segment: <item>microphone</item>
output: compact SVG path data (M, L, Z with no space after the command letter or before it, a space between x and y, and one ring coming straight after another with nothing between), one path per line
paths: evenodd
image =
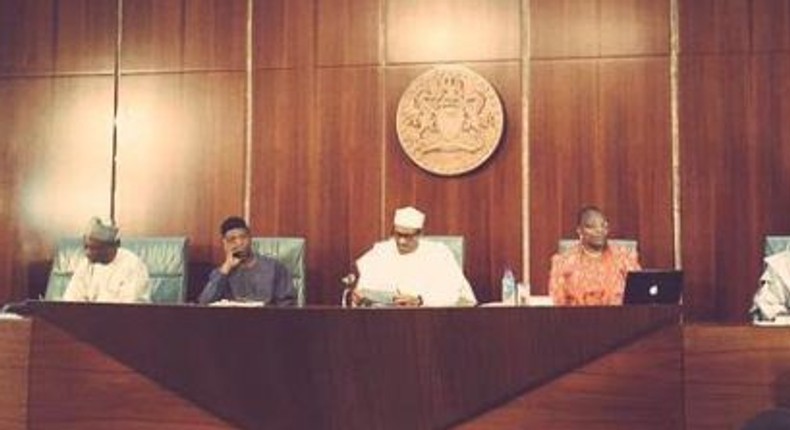
M244 260L244 255L243 251L235 251L237 252L233 252L232 255L235 258Z
M357 279L357 278L356 274L352 272L341 278L341 283L342 283L348 287L349 287L353 286Z
M341 298L341 306L345 308L346 307L353 307L353 304L351 298L352 293L355 287L355 283L357 279L356 273L351 272L346 275L340 279L341 282L344 286L343 292Z

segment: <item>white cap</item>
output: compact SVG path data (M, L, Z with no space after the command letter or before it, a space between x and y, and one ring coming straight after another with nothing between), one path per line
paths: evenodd
M97 216L90 219L85 231L85 237L93 239L100 242L111 243L115 242L118 238L119 229L111 223L103 223Z
M409 206L407 207L400 208L395 211L394 222L395 225L402 227L414 229L422 229L425 218L425 214L413 207Z

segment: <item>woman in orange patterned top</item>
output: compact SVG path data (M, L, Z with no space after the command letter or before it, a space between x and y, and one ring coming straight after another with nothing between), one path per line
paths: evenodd
M579 242L567 250L552 257L549 290L555 305L560 306L609 305L621 305L622 301L625 279L627 272L641 269L636 251L608 243L608 223L602 211L595 206L588 206L581 209L578 216L577 232L579 237Z

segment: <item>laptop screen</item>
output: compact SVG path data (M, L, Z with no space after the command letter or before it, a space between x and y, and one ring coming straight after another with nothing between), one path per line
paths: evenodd
M679 304L681 297L683 286L683 272L678 270L643 270L639 271L628 272L623 299L623 304L627 305L636 304Z

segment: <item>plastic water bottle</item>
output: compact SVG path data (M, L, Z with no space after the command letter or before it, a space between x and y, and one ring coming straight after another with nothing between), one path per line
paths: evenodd
M506 268L503 275L501 289L502 287L502 302L506 304L516 304L517 294L517 289L516 280L512 269Z

